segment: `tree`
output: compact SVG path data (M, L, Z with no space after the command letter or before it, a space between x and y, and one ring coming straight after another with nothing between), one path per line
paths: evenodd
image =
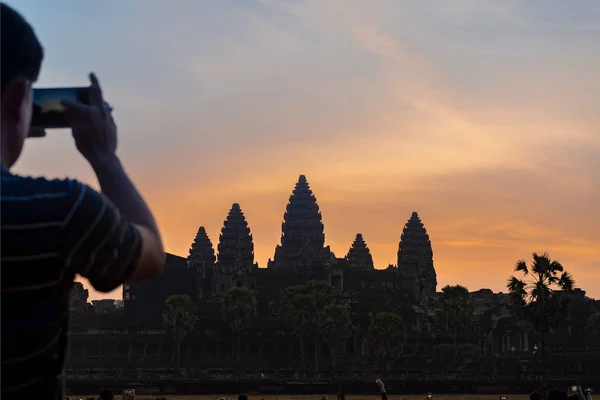
M319 330L319 323L324 317L325 308L335 303L335 292L334 288L324 281L320 281L312 280L303 285L294 286L284 289L283 294L283 299L284 317L288 324L293 328L295 333L299 336L302 355L302 365L305 366L304 349L305 339L312 331L314 338L314 368L317 372L319 368L318 362L319 358L319 341L321 336Z
M447 344L436 345L433 350L433 359L435 364L442 369L446 369L454 362L459 364L463 364L467 362L475 362L481 360L481 350L479 346L471 343L460 343L458 346Z
M237 361L240 362L240 352L241 336L243 332L250 327L257 314L256 306L257 302L254 292L247 288L241 287L232 287L221 300L221 312L223 320L228 324L230 328L236 335L236 353Z
M177 369L179 372L181 358L180 355L180 346L183 340L193 331L198 320L196 306L188 295L171 295L165 301L165 305L162 316L165 329L172 334L176 347L176 361Z
M398 314L387 312L379 312L372 321L369 331L369 342L371 350L377 359L386 362L386 368L390 368L392 362L403 354L403 347L406 336L405 330L406 328L403 320Z
M330 305L325 308L323 318L320 322L319 330L329 346L332 359L332 367L335 371L337 356L345 344L346 340L349 339L352 334L352 325L349 311L347 306L343 305Z
M312 324L312 320L315 310L315 306L313 297L309 295L298 293L294 287L284 289L282 302L283 308L282 316L287 325L291 328L293 332L299 339L301 355L301 368L305 369L305 338L309 335Z
M472 318L474 307L471 294L466 287L459 285L452 286L448 285L443 287L438 299L440 308L438 316L445 330L451 334L453 339L454 355L458 356L458 339L462 337L465 330Z
M572 277L558 261L551 259L548 253L539 254L532 253L533 261L530 267L523 259L516 263L515 271L523 275L522 280L514 276L509 278L507 286L516 312L525 322L529 323L540 336L540 349L543 367L542 392L545 400L548 396L547 389L548 376L546 346L547 334L558 325L568 315L569 294L573 291L574 281Z
M586 327L586 341L589 347L595 348L596 347L600 347L600 311L593 313L588 317L588 321Z
M334 303L335 295L334 288L326 282L313 280L304 285L304 290L313 297L315 309L311 322L312 328L314 331L314 370L316 373L319 369L319 352L321 335L319 331L320 322L325 318L325 310Z

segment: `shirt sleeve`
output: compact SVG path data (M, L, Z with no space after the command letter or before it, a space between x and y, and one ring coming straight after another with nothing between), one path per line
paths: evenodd
M61 226L61 252L66 268L70 268L75 272L88 279L95 289L104 292L108 292L120 286L132 273L136 267L140 257L142 245L142 238L135 226L126 219L108 198L83 184L75 182L67 197L68 205L68 212Z

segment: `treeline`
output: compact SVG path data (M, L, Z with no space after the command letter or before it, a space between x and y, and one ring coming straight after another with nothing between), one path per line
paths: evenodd
M322 350L320 345L325 344L331 358L331 365L335 368L337 357L343 353L349 338L360 338L361 353L373 358L383 368L389 369L395 362L403 357L408 333L413 330L412 325L415 321L405 320L399 312L352 312L348 301L341 293L324 281L311 281L304 284L282 289L280 302L276 314L298 340L301 356L298 367L306 369L308 344L312 344L313 367L317 372ZM515 270L521 277L510 277L507 286L514 314L521 323L524 332L533 331L539 336L542 359L545 365L547 336L568 316L570 295L573 291L574 280L558 261L550 259L548 254L534 254L531 266L524 261L518 261ZM480 361L482 355L479 344L470 343L477 328L474 318L475 306L473 296L466 287L458 285L444 287L437 295L431 307L421 318L419 330L425 335L443 335L447 341L434 347L433 362L442 367L454 362ZM234 344L236 357L240 360L240 345L242 334L251 327L257 315L257 300L253 291L242 287L233 287L221 299L221 317L238 339ZM166 300L163 316L164 327L171 333L176 344L178 361L180 344L194 329L198 319L195 304L187 295L173 295ZM590 346L600 346L600 311L589 316L587 333Z

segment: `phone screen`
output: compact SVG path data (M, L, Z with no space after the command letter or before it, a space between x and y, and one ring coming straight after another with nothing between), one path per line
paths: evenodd
M69 126L64 113L66 108L60 103L64 100L86 104L89 104L89 87L71 87L69 88L41 88L33 90L33 101L32 126L46 128L64 128Z

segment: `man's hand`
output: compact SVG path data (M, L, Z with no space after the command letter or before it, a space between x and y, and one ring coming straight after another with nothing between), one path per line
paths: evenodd
M378 379L375 381L379 388L380 392L385 392L385 388L384 383L380 380L382 379Z
M67 101L62 101L66 109L66 114L72 129L72 133L78 151L91 163L99 159L113 156L116 154L117 142L117 129L109 110L104 101L99 83L95 75L91 72L90 77L91 84L90 93L90 104L88 105Z

